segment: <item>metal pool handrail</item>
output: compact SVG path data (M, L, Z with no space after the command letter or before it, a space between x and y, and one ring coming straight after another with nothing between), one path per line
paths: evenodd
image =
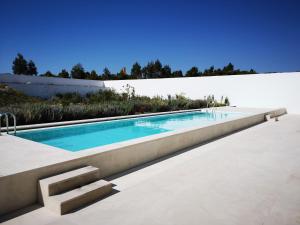
M0 113L0 136L1 134L1 120L2 116L5 116L6 130L7 134L9 134L9 117L10 115L13 119L14 123L14 136L16 133L16 117L13 113L9 112L5 112L7 113Z

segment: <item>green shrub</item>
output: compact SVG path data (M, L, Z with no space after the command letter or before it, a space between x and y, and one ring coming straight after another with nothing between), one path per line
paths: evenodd
M74 92L75 93L71 93L57 94L49 100L54 103L59 103L65 105L67 105L71 103L82 103L86 101L87 100L78 93Z
M207 104L206 100L191 100L182 95L170 96L166 99L162 97L158 96L152 98L145 96L136 96L134 90L129 93L118 93L113 90L105 90L94 93L90 93L85 96L81 96L76 93L59 94L48 100L44 100L36 98L29 97L21 93L15 91L3 85L0 88L0 96L2 102L2 96L8 96L9 104L0 104L0 112L4 112L8 111L13 113L17 116L17 125L30 124L74 120L118 116L125 115L178 110L204 108ZM217 106L223 106L224 104L217 103Z
M86 96L88 103L97 103L101 102L116 101L120 101L124 99L124 98L125 97L111 89L105 89L107 90L103 90L96 92L92 93L88 93Z
M8 87L7 85L3 84L0 83L0 107L5 106L18 104L26 102L41 102L42 100L43 99L28 96L20 92Z

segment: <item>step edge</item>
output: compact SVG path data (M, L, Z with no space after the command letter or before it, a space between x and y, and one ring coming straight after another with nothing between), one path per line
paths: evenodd
M82 171L81 173L76 174L77 171L83 170L91 166L86 166L88 167L83 167L78 169L69 171L64 173L62 173L55 175L42 179L39 180L39 183L43 185L55 184L56 183L62 182L68 180L69 180L75 177L84 176L86 174L92 173L98 171L100 171L99 168L95 167L92 167L91 170L86 171ZM62 178L65 174L69 174L67 173L74 173L73 176L66 177L65 179L57 180L53 180L56 178L62 176Z
M81 196L93 191L96 190L107 187L111 187L112 189L112 184L109 182L107 182L107 183L96 186L86 190L78 191L80 188L77 188L66 192L61 194L50 196L48 197L50 198L54 201L58 201L61 202L66 201L73 200L77 198L80 198ZM73 197L72 198L61 201L60 200L59 198L62 196L65 196L70 195L75 192L75 193L78 192L78 195ZM91 186L89 185L94 184L100 181L98 181L82 186L81 188L84 187Z

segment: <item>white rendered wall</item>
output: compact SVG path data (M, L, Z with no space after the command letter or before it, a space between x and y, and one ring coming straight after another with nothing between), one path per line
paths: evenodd
M76 92L84 94L108 87L114 88L118 91L124 91L123 85L129 84L135 88L137 94L141 95L154 96L159 95L165 97L169 94L173 95L182 93L193 99L202 98L205 96L213 94L218 100L223 96L228 96L232 105L244 107L256 107L263 108L267 107L271 108L286 107L289 113L300 113L300 72L294 73L284 73L268 74L246 75L223 76L209 77L185 78L153 79L131 80L107 81L99 81L42 77L15 75L0 75L0 83L5 83L12 87L29 95L44 97L49 97L57 93Z
M123 86L128 84L134 87L137 94L141 95L154 96L159 95L165 97L169 94L173 95L183 93L187 97L194 99L201 98L205 96L213 94L218 100L223 96L228 96L230 101L231 105L245 107L273 108L282 107L286 107L289 113L300 113L300 75L299 71L294 73L259 74L253 75L242 75L206 77L179 78L163 79L131 80L109 81L105 81L105 86L113 88L118 91L124 90Z
M3 83L13 88L26 94L31 96L35 96L44 98L48 98L58 93L65 93L76 92L82 95L91 92L97 91L104 88L104 81L87 80L73 79L60 78L44 77L34 76L18 75L4 74L0 76L0 83Z

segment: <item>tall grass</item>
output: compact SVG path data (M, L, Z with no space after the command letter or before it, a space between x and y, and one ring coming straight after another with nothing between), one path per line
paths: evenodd
M14 113L16 116L18 125L42 123L62 121L84 119L128 115L152 112L159 112L188 109L193 109L206 107L207 103L205 100L192 100L179 95L173 97L169 96L167 99L160 97L135 96L129 93L122 93L120 94L112 90L106 90L94 93L90 93L83 97L75 93L59 94L48 100L43 100L26 102L27 98L26 96L24 97L25 103L17 102L0 106L0 112L7 111Z

